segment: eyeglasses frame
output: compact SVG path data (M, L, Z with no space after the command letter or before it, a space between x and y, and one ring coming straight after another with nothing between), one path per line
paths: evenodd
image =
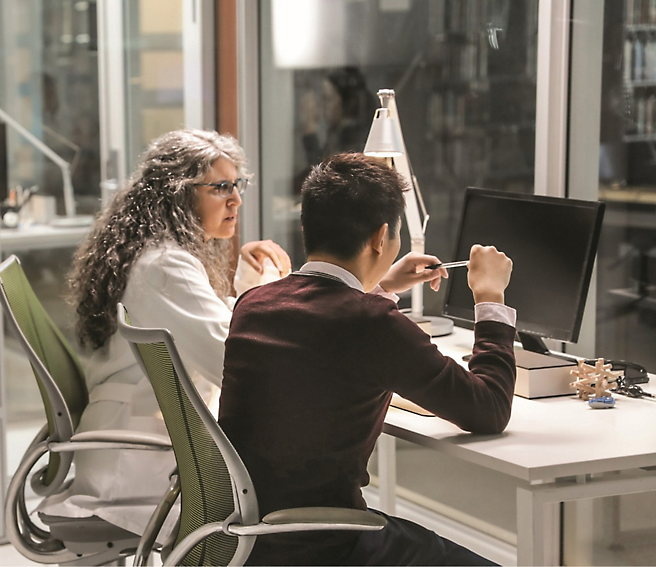
M237 193L242 196L249 184L249 180L246 178L239 178L232 182L226 180L219 183L213 183L209 182L203 183L197 183L193 185L198 186L208 186L217 188L219 197L223 198L227 198L231 196L234 190L237 189ZM225 194L222 193L223 189L221 189L226 187L230 187L229 191ZM244 183L240 190L239 184Z

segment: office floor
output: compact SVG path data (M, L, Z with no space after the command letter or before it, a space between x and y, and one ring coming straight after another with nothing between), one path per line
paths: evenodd
M0 565L9 567L16 566L39 565L30 561L24 557L14 548L9 544L0 545Z

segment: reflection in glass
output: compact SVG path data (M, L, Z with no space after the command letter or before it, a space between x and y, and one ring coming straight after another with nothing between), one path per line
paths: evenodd
M379 88L394 88L406 144L431 217L425 249L446 261L451 259L464 188L470 185L532 193L534 173L537 24L537 1L509 0L367 0L356 2L341 0L270 0L261 3L262 168L261 173L264 236L273 238L288 249L296 267L304 260L300 233L299 206L301 184L312 165L339 151L362 151L377 104L376 93ZM439 314L441 295L425 293L426 314Z
M598 274L596 351L606 358L623 359L638 363L653 371L656 365L656 209L656 3L638 0L623 2L604 2L603 65L602 69L599 198L608 202L598 261Z
M71 165L71 175L79 213L92 213L97 211L100 180L96 3L92 1L57 0L43 1L4 0L0 6L2 22L11 22L0 29L0 42L2 53L0 92L0 107ZM61 172L55 164L27 141L11 129L6 130L7 181L0 198L5 200L11 187L37 187L39 196L53 196L56 200L56 213L64 215L64 207Z

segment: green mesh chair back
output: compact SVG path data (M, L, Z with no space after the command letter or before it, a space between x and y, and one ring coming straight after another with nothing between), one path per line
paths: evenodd
M183 365L172 337L166 329L143 329L132 326L123 305L119 304L118 323L120 332L128 341L141 367L151 382L170 436L177 463L181 488L181 512L176 544L196 529L209 523L222 522L229 518L249 516L250 521L258 521L257 502L251 480L241 460L198 393ZM253 543L254 537L240 538L220 532L210 536L195 546L182 563L184 565L229 565L239 551L240 556L247 556Z
M69 343L54 323L39 301L28 281L17 257L13 255L0 264L0 300L9 324L28 356L40 391L46 413L50 438L57 441L65 441L72 435L88 402L88 393L83 371L76 354ZM40 481L44 488L40 493L49 493L59 486L66 475L73 455L50 453L48 465L41 473Z

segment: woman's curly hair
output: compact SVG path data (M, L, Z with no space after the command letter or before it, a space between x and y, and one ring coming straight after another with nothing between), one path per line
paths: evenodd
M167 133L153 141L143 155L139 165L123 190L119 192L96 221L89 237L76 253L70 275L71 299L77 314L76 333L82 346L88 345L95 349L101 348L117 330L116 305L122 298L132 266L146 247L170 241L176 243L201 261L209 277L210 283L219 297L225 297L230 293L231 285L227 275L231 240L210 239L207 243L196 211L197 201L195 185L203 180L217 158L226 158L234 164L240 177L244 177L245 157L243 151L234 138L211 131L186 129Z

